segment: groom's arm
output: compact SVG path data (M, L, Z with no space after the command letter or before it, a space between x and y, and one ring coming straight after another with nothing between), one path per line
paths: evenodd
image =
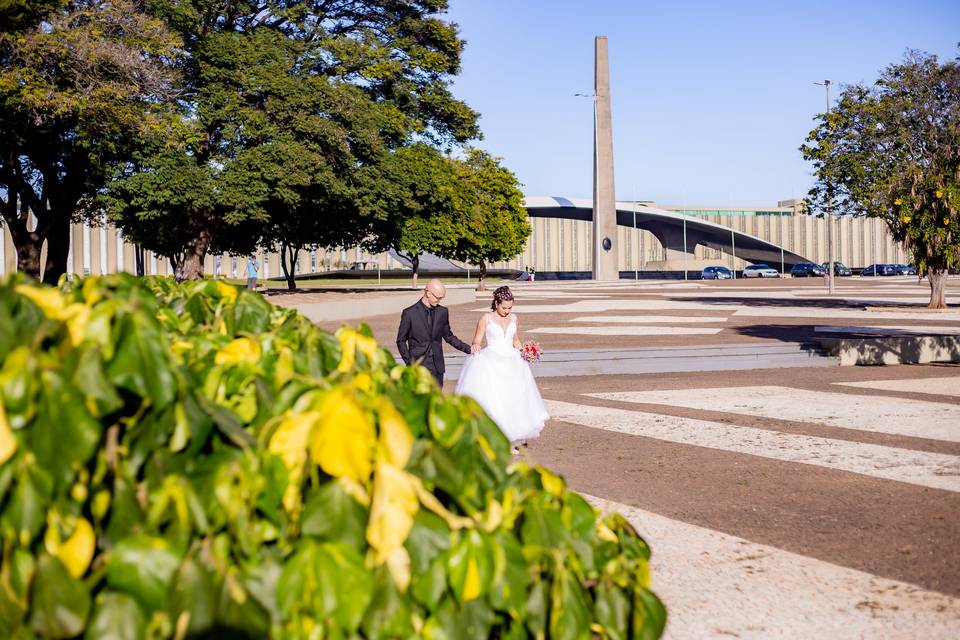
M405 364L410 364L410 356L408 342L411 326L410 314L405 310L402 314L396 342L400 354Z
M449 344L455 348L465 353L470 354L471 352L471 347L454 335L449 323L449 318L448 314L445 318L445 325L443 331L443 339Z

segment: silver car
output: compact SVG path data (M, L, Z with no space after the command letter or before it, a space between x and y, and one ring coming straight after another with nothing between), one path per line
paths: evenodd
M779 272L768 265L760 263L748 266L743 270L742 274L744 278L752 278L756 277L763 278L776 278L780 277Z

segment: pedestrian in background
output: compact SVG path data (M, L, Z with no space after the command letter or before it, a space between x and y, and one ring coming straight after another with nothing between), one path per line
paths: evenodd
M247 268L247 288L251 290L255 290L257 286L258 270L259 272L260 265L254 254L251 254L248 259Z

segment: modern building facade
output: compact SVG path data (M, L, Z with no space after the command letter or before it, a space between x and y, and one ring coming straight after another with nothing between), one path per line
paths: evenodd
M658 205L648 201L639 202L619 201L617 205L618 270L622 276L678 269L675 255L671 266L668 249L655 233L639 225L635 230L630 223L632 213L648 209L668 212L692 222L690 227L700 221L755 238L784 250L784 263L789 253L819 263L826 262L826 220L803 213L799 201L782 201L775 207L736 207ZM593 228L590 201L549 198L527 198L533 232L524 251L514 259L489 265L491 269L534 269L539 272L556 272L588 278L592 268ZM883 223L875 219L840 217L835 219L835 259L856 269L875 263L910 263L910 256L892 239ZM78 224L72 230L69 269L77 274L100 274L135 270L134 249L114 228L92 228ZM388 270L405 268L403 264L388 254L371 254L359 248L301 251L297 271L301 274L343 270L355 267ZM687 270L696 270L709 263L740 269L750 263L735 246L725 247L697 244L694 233L689 233ZM8 232L0 226L0 274L16 271L16 253ZM145 267L148 274L172 275L173 271L167 259L146 252ZM262 277L282 277L279 254L261 252ZM220 273L227 277L243 277L244 257L222 256ZM548 200L569 202L579 212L573 217L556 205L554 214L541 205ZM779 270L778 251L761 259ZM214 256L207 256L205 271L213 275L216 264Z

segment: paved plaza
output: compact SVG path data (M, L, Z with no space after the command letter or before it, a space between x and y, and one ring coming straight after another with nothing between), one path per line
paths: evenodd
M955 334L960 326L960 306L934 313L923 309L930 290L914 278L840 279L837 296L828 297L821 280L738 281L734 282L534 283L514 287L522 338L538 340L547 354L534 369L552 417L542 435L520 455L557 471L601 509L616 509L628 517L653 546L653 585L670 610L667 638L960 638L960 396L960 364L844 367L817 347L817 336L869 329L888 332ZM383 345L393 346L400 312L357 317L339 310L335 320L313 319L328 329L365 320ZM449 306L454 333L468 342L486 298L467 299ZM447 390L452 390L461 356L449 349ZM322 294L300 294L315 314L323 314ZM960 301L960 280L950 280L947 301ZM414 303L417 292L388 294ZM284 296L283 304L298 305L298 296ZM336 304L350 306L351 298L340 294ZM378 292L364 292L355 298L377 299Z

